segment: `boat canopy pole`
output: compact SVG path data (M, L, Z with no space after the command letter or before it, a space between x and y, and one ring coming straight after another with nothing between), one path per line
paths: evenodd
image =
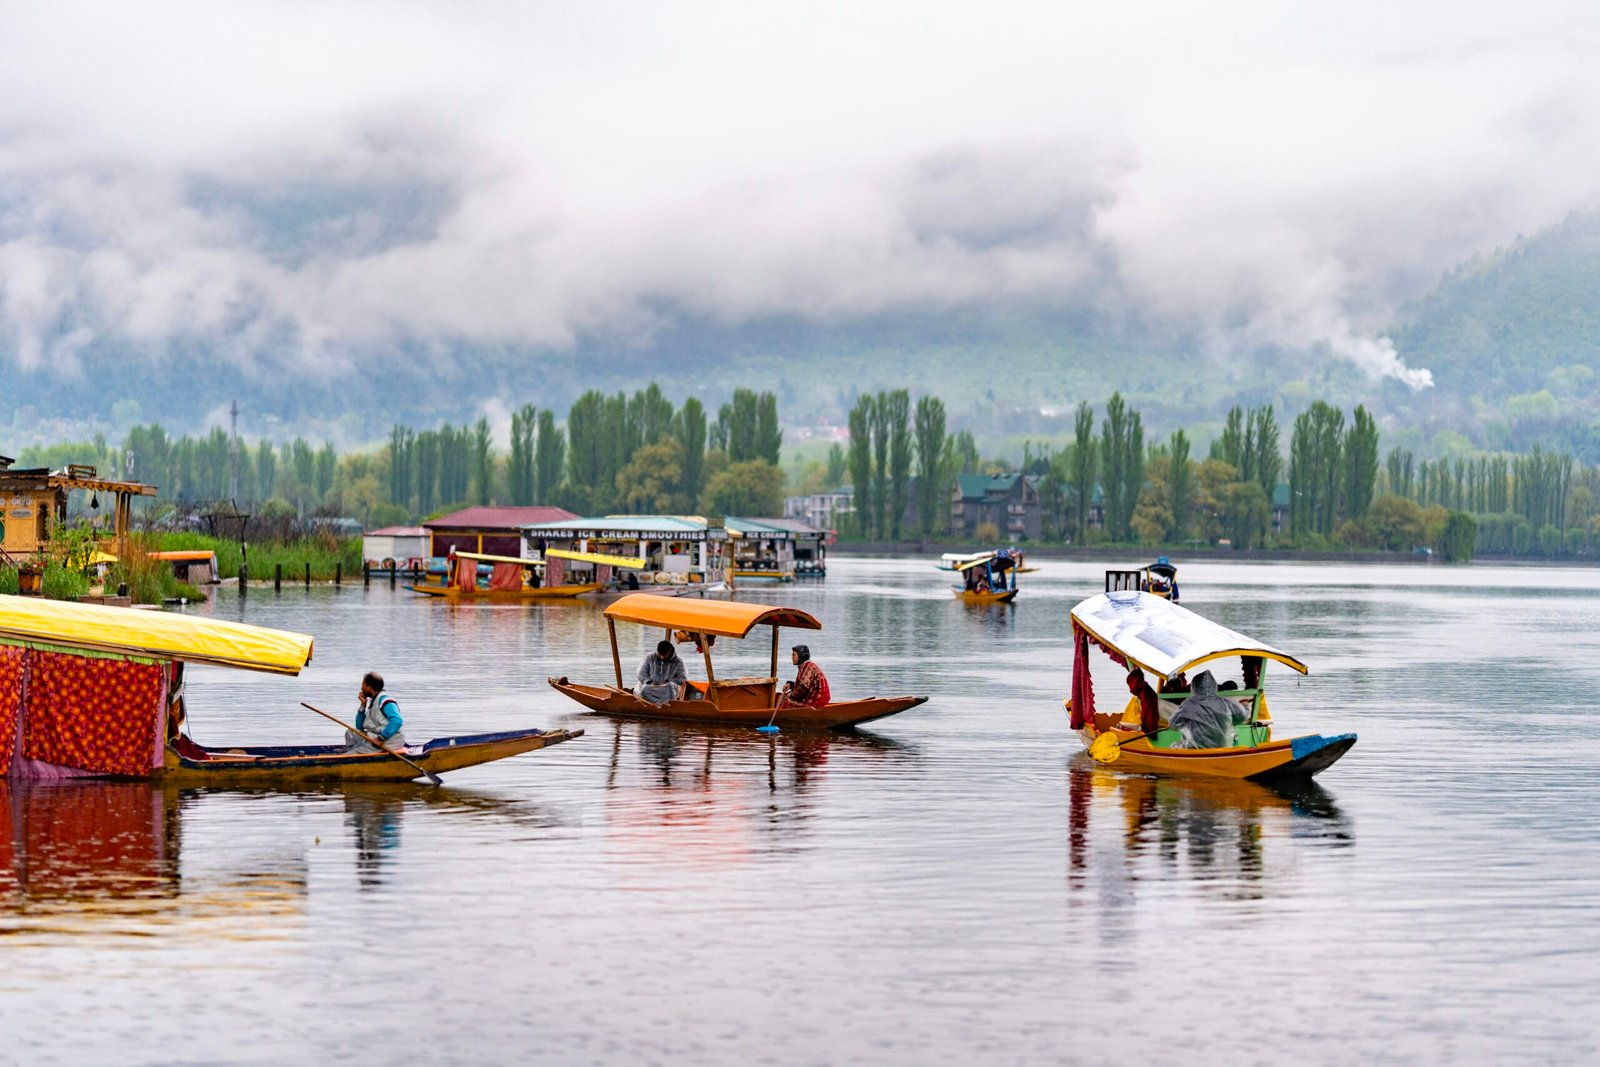
M624 688L623 679L616 633L615 620L607 618L611 647L616 678L616 687L620 690Z
M710 638L702 632L699 637L703 653L707 676L707 685L706 698L715 704L715 679L710 650Z
M776 624L772 628L772 637L773 635L771 658L771 674L775 681L778 674L779 632L780 628Z

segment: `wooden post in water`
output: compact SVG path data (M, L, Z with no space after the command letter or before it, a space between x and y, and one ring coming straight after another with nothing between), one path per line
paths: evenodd
M281 592L282 572L283 570L282 563L275 564L274 579L274 587L275 593Z
M342 585L342 561L336 561L334 583L337 586Z
M364 587L370 587L370 563L364 560L362 569L363 575L363 583Z
M248 587L248 564L242 562L239 569L237 581L238 581L239 596L243 598L247 595Z
M309 561L304 564L304 583L306 588L309 589L311 578L310 572L311 568Z
M391 589L395 588L399 569L399 565L397 561L389 568L389 582Z

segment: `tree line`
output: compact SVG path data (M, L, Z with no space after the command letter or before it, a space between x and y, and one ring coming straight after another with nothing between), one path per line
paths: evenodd
M19 465L59 468L69 463L92 463L108 476L125 477L158 485L160 500L196 507L227 499L241 507L302 514L352 515L372 525L395 524L472 504L554 504L583 515L620 511L679 514L781 515L785 477L779 463L783 436L775 394L741 389L709 419L702 403L691 396L678 407L654 383L630 395L587 391L572 404L560 424L555 411L525 404L512 413L508 451L496 448L489 420L421 429L395 424L383 448L340 455L330 441L317 446L299 437L286 444L234 442L223 429L172 439L160 425L135 426L119 448L99 436L94 441L22 450Z

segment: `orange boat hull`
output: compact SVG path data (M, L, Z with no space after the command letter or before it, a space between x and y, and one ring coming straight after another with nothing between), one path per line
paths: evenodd
M708 700L676 700L660 705L652 704L627 691L610 686L596 686L573 683L563 677L547 679L553 688L595 712L628 717L745 726L762 726L770 722L784 729L838 729L856 726L892 715L924 703L928 698L923 696L879 697L832 703L822 708L802 707L775 709L771 707L722 708Z

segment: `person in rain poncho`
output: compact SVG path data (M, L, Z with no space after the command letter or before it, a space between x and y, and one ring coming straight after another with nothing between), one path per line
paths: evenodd
M1191 694L1170 718L1170 726L1179 730L1183 737L1171 747L1193 749L1231 747L1234 741L1234 725L1248 720L1249 714L1241 704L1219 695L1215 680L1209 671L1202 671L1191 680Z
M652 704L664 704L670 701L683 699L687 680L686 669L683 661L678 655L672 642L663 640L658 643L656 652L646 656L638 671L638 696Z

